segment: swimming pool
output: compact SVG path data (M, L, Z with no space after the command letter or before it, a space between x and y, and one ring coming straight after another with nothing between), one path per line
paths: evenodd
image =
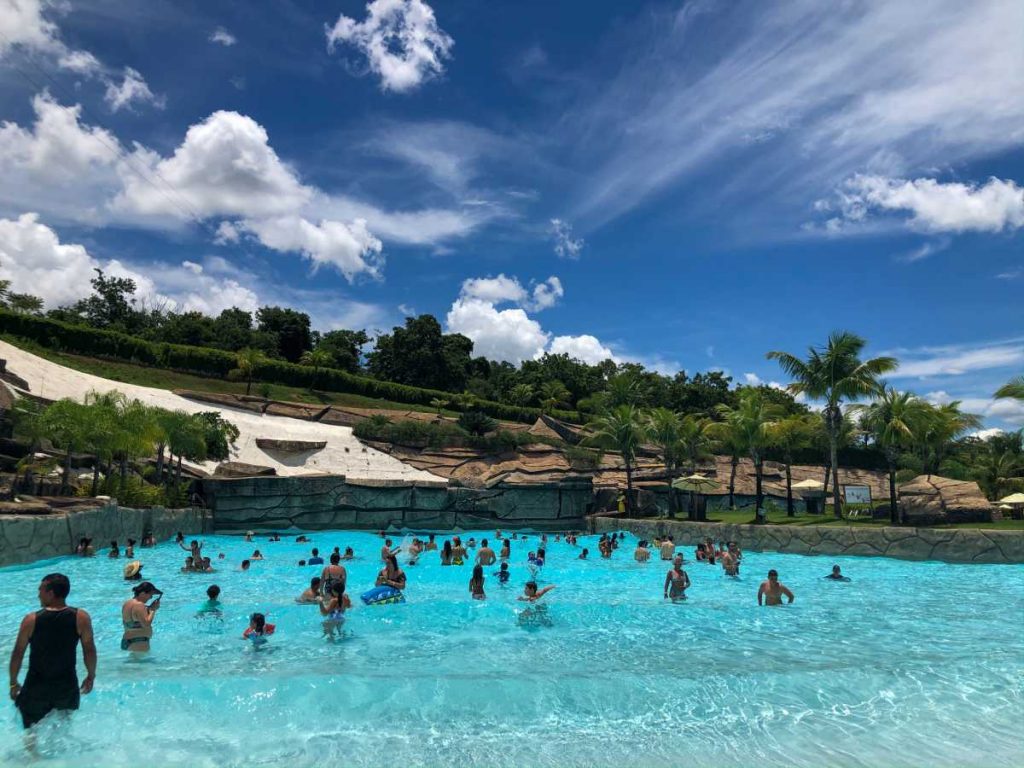
M660 598L666 567L656 556L646 565L634 563L630 536L609 562L598 559L595 536L580 540L594 559L577 561L578 548L551 542L541 582L558 584L546 598L551 626L522 627L517 621L527 553L538 540L512 541L512 581L503 589L487 568L487 602L472 601L468 594L469 567L440 567L436 553L427 553L408 572L407 604L363 607L357 595L373 585L381 541L376 535L341 531L309 533L312 545L207 535L205 551L222 571L209 575L178 573L185 554L173 542L137 552L147 577L165 592L149 661L132 664L120 650L120 605L131 593L120 575L126 560L67 558L0 570L0 644L6 661L20 617L36 606L36 587L43 574L59 569L73 580L69 603L91 611L100 655L97 686L65 729L44 721L40 766L431 766L1018 766L1024 763L1024 568L746 553L738 581L700 563L685 566L693 582L686 604L670 605ZM324 642L317 608L293 603L319 567L295 565L313 547L353 546L360 559L347 564L354 603L341 642ZM13 705L0 715L0 765L25 765L23 738ZM757 608L756 588L769 567L797 594L795 604L777 609ZM260 651L241 639L249 613L258 609L279 629ZM210 582L222 586L223 622L193 618ZM849 584L823 581L834 561L853 579ZM257 546L267 558L243 574L237 567Z

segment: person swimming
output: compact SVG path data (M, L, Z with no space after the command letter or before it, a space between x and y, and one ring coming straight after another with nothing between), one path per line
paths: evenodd
M499 559L504 560L509 559L510 555L510 540L506 538L502 540L502 543L499 555Z
M579 560L586 560L589 553L589 549L587 548L583 548L580 555L578 557Z
M250 640L255 647L259 647L267 643L267 638L275 632L276 626L267 622L264 614L258 612L251 615L249 626L243 633L243 638Z
M117 540L112 540L110 550L108 554L108 558L115 559L120 557L120 553Z
M831 573L822 578L829 580L847 582L852 581L849 577L842 575L841 570L839 565L833 565Z
M472 575L469 584L469 591L474 600L483 600L487 598L484 590L484 583L485 579L482 565L478 564L473 567Z
M333 642L336 633L340 634L346 619L344 615L346 609L351 608L351 601L345 593L345 584L341 582L336 582L331 585L330 593L321 601L319 610L324 619L322 623L324 636Z
M321 588L321 577L313 577L310 582L310 586L299 595L295 602L305 604L312 604L320 602Z
M211 585L206 592L208 598L199 608L197 612L197 617L201 618L210 615L219 618L222 614L222 605L219 599L221 591L219 586L215 585Z
M509 567L507 562L502 562L499 570L495 572L500 584L504 585L510 580L510 574Z

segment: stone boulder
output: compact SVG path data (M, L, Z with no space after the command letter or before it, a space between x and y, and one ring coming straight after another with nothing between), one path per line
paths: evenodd
M327 411L329 407L323 406L304 405L300 404L276 401L271 401L266 407L265 414L270 415L294 418L302 420L313 421L319 420Z
M899 487L899 505L904 523L915 525L933 525L974 522L990 522L992 518L992 506L975 482L957 480L934 475L922 475Z
M264 408L262 401L255 400L232 394L223 393L203 392L179 389L173 390L174 394L187 399L203 403L209 403L218 407L240 409L262 414Z
M235 478L248 477L271 476L276 475L276 469L272 467L232 461L222 463L217 466L213 474L214 478Z
M257 438L256 443L259 448L265 451L274 451L284 453L300 453L318 451L326 447L327 441L282 440L267 438Z

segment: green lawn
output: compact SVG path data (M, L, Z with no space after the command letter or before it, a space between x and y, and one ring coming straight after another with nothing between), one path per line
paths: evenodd
M244 394L246 387L245 383L205 377L117 361L110 361L70 354L52 350L5 335L0 335L5 341L51 361L69 368L115 381L167 390L184 389L215 393ZM274 384L270 388L270 399L302 403L414 411L432 413L437 412L428 406L395 402L346 393L313 391L303 388ZM254 382L251 394L258 394L259 384ZM445 415L457 417L457 412L442 410Z

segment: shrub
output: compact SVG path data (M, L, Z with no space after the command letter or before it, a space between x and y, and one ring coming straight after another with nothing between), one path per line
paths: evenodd
M498 425L496 421L486 414L480 411L468 411L460 414L457 421L458 426L470 434L478 436L482 436L497 429Z

